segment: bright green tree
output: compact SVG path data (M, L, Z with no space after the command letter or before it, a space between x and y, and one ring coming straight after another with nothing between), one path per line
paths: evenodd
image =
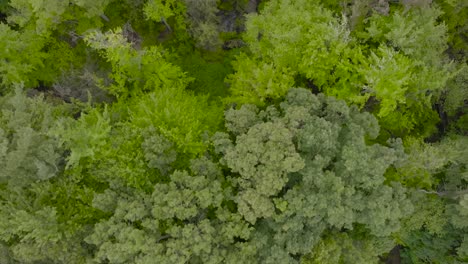
M442 12L436 7L416 8L406 11L401 7L396 7L388 16L375 12L362 27L350 32L347 17L338 18L329 10L312 1L293 0L267 2L261 13L249 15L246 24L245 40L249 48L249 56L240 56L234 67L239 70L227 79L231 84L233 100L254 102L260 105L262 102L283 97L293 79L296 85L307 85L317 88L325 93L370 110L376 114L387 138L391 136L405 136L410 134L428 136L433 132L438 119L437 113L432 110L432 105L439 97L447 82L456 72L443 53L447 47L447 30L444 24L437 22Z

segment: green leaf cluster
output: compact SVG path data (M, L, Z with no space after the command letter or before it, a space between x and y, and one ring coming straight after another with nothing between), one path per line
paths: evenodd
M377 144L371 145L366 144L365 138L375 138L378 134L378 124L374 117L367 113L360 113L355 106L350 108L342 101L321 95L317 96L304 89L291 89L279 107L271 106L262 111L251 105L244 105L238 110L228 110L226 114L227 130L235 136L235 140L231 142L229 134L216 134L214 140L215 150L223 155L221 162L230 169L233 174L229 177L237 191L235 198L239 214L248 222L257 226L252 242L258 250L258 258L267 263L296 263L294 256L303 256L310 253L312 248L319 242L319 238L326 230L351 231L361 226L372 236L381 237L391 240L389 236L399 230L399 219L412 213L412 205L406 197L405 190L399 183L384 184L386 170L399 159L398 150ZM375 256L382 252L376 251Z
M36 0L0 1L0 264L181 263L468 263L467 91L466 38L466 3L456 0L351 0L339 1L279 0L275 1L219 0L150 0L146 1Z
M234 100L248 101L260 105L266 101L283 97L292 85L308 85L325 93L347 101L360 107L369 109L376 114L382 127L389 131L390 135L403 137L411 133L426 136L433 132L435 124L438 120L437 113L432 110L432 103L438 99L448 80L452 77L452 66L443 54L447 47L447 27L437 21L442 12L437 7L406 10L396 8L387 16L375 13L367 19L363 27L352 31L348 27L349 22L346 17L338 18L330 11L314 2L295 0L285 0L268 3L260 14L249 15L246 24L247 29L244 38L249 47L248 54L240 56L235 64L236 71L229 79Z

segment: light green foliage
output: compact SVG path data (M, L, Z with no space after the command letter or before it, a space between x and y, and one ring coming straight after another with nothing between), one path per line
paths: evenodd
M104 9L110 1L97 1L79 0L75 1L47 0L14 0L9 2L9 7L6 20L9 26L1 22L0 29L0 51L0 77L2 85L7 87L13 83L24 83L26 88L35 87L41 84L51 85L61 72L73 65L78 65L82 60L69 56L79 56L83 54L73 54L72 46L75 46L80 34L88 29L102 26L98 16L103 15ZM55 37L54 32L64 35L58 41ZM69 43L65 44L64 40L70 39Z
M169 140L175 143L178 149L184 153L189 153L194 154L201 153L205 148L202 137L205 132L215 131L220 123L221 116L219 116L218 107L209 104L206 96L195 96L191 93L183 90L170 87L166 87L165 89L146 95L142 98L136 98L134 102L130 104L129 111L132 125L141 129L152 127L156 128L158 132Z
M0 44L0 92L7 93L14 84L22 83L25 88L32 88L41 85L43 86L52 84L62 71L66 71L74 66L79 68L83 62L83 58L76 59L82 50L78 48L72 49L69 43L48 37L39 36L31 30L25 30L21 32L14 30L5 24L0 24L0 37L2 41Z
M437 20L442 13L440 9L434 7L432 8L419 8L408 11L396 11L390 16L374 15L368 20L369 26L365 29L367 37L378 43L389 43L390 46L402 51L406 55L411 58L431 66L437 66L441 63L443 63L442 54L447 48L447 27L442 23L438 23Z
M179 68L166 61L164 57L164 51L159 46L153 46L147 49L139 50L133 49L131 45L124 37L121 29L117 29L106 33L95 31L88 34L85 39L88 44L94 49L100 51L103 56L112 66L112 72L111 76L114 81L109 87L105 87L112 94L116 96L125 98L131 96L136 96L143 92L153 91L164 87L169 89L184 88L190 80Z
M73 65L77 65L82 61L81 54L73 53L80 49L73 49L77 44L78 34L101 25L96 17L98 14L89 14L97 5L104 4L97 13L102 14L107 1L89 1L86 5L87 11L68 1L15 1L10 2L9 15L6 19L14 30L9 29L6 25L2 23L1 35L6 34L2 39L12 38L10 41L2 42L5 47L6 54L0 54L0 58L5 59L5 65L0 66L6 71L3 75L3 83L24 82L27 88L33 87L39 84L51 84L60 73ZM59 40L55 38L54 32L64 32L65 36Z
M59 163L62 151L59 146L57 139L50 135L49 131L55 124L59 109L54 109L42 100L44 98L27 98L21 88L17 87L15 94L2 98L0 102L0 168L0 179L1 183L8 183L10 187L19 186L23 186L35 181L48 179L55 176L59 170Z
M369 66L369 69L366 69L364 74L370 90L374 93L379 100L381 100L378 116L383 117L390 115L396 108L398 104L406 104L406 94L411 77L408 73L411 67L411 61L407 58L387 47L382 47L378 50L378 54L372 52L371 57L372 62Z
M186 19L186 7L184 1L172 0L163 1L159 0L149 0L144 4L143 11L146 20L154 21L160 23L160 28L164 28L165 37L160 40L163 41L168 39L175 38L176 42L175 43L170 41L169 42L176 45L185 44L190 37L187 29L188 27Z
M249 222L258 224L251 243L259 250L257 254L264 263L293 263L294 259L290 255L303 255L308 254L324 230L353 230L355 224L362 224L373 236L386 237L399 229L399 219L411 213L412 208L405 194L405 189L398 184L384 185L386 170L398 160L397 150L379 145L366 145L365 137L375 138L378 134L378 124L372 115L360 113L355 107L349 108L343 101L314 95L303 89L291 89L280 108L270 107L260 113L255 107L246 106L238 110L228 110L226 114L228 128L235 136L235 143L229 143L228 135L217 134L214 142L216 151L223 153L223 163L230 168L233 173L231 180L239 190L236 197L239 213ZM382 253L377 251L374 256Z
M179 2L178 4L176 0L163 1L159 0L149 0L145 5L143 10L145 14L145 16L149 19L160 22L165 21L173 16L178 15L179 15L180 9L181 7Z
M37 85L37 79L40 79L37 73L42 70L43 64L43 59L48 55L41 51L45 43L45 39L37 36L30 30L20 33L12 29L7 25L3 23L0 23L0 39L2 40L0 43L0 76L2 88L2 92L8 89L14 83L19 83L23 82L26 86L30 86Z
M376 111L382 126L390 130L393 134L402 136L412 131L426 135L431 132L435 124L438 120L437 114L431 110L432 104L432 100L431 93L434 93L435 99L441 91L435 91L442 88L447 80L448 73L444 71L438 72L427 70L425 67L388 47L380 46L376 53L372 53L370 59L371 63L361 70L367 83L366 90L380 102L378 111ZM429 95L422 95L423 92ZM416 100L411 98L419 98Z
M301 74L327 93L363 105L367 98L358 95L362 88L362 77L355 67L366 62L359 48L355 48L350 44L349 32L346 28L346 20L341 21L335 18L330 11L311 1L278 1L268 3L260 15L249 15L246 24L247 30L244 38L255 58L261 59L256 61L241 56L237 63L239 71L232 76L234 84L238 78L242 85L233 85L232 90L234 95L238 94L252 101L252 97L262 101L273 93L277 97L284 96L296 75ZM271 87L267 87L267 93L262 93L263 87L269 81L255 78L249 70L258 68L261 71L265 64L275 70L270 78ZM257 93L242 93L243 89L257 91ZM246 85L249 79L253 79L253 84Z
M334 39L339 40L341 30L337 21L328 10L322 8L313 2L300 0L286 0L282 1L273 1L268 3L262 11L261 15L254 14L248 15L248 19L246 23L247 30L244 38L255 57L262 57L272 62L279 67L296 67L301 61L302 50L312 41L311 45L315 45L315 48L321 48L326 52L326 47L324 41ZM313 34L315 40L311 39ZM314 23L314 27L309 26Z
M95 159L94 155L97 149L106 145L111 128L106 107L102 113L98 108L94 109L91 109L89 113L83 113L77 121L71 118L64 119L59 122L55 133L60 136L62 143L66 148L70 149L71 153L68 159L67 167L77 166L82 158L88 158Z
M236 71L229 79L233 96L233 100L261 105L265 100L284 96L291 81L295 81L295 85L304 85L297 80L307 79L306 83L311 84L325 93L347 101L362 108L369 107L379 118L380 124L389 134L384 137L395 136L403 137L411 133L426 137L433 132L438 116L432 109L433 102L439 98L441 91L452 76L452 67L446 60L443 53L447 47L446 27L437 21L441 13L438 8L415 9L407 12L396 9L388 15L382 15L376 11L362 28L355 32L349 32L347 17L339 19L329 10L312 1L292 0L268 2L260 14L249 15L246 24L247 30L244 38L248 45L251 56L240 56L235 64ZM377 106L372 106L372 102L376 102Z
M102 15L103 15L105 7L113 0L101 0L97 1L85 0L12 0L9 4L14 10L8 18L8 22L17 25L22 28L26 28L34 31L39 35L49 35L53 30L57 29L62 22L78 17L86 24L87 20Z
M453 75L449 72L454 70L444 56L444 52L447 48L447 30L445 25L436 21L442 13L437 7L416 8L409 11L394 11L391 16L386 16L375 14L369 19L368 24L363 33L357 32L357 36L368 43L387 43L388 48L379 47L380 54L378 59L372 58L370 66L377 70L366 72L366 79L370 83L369 88L381 101L379 115L382 119L382 126L391 127L394 134L401 136L411 131L419 133L423 136L428 136L438 119L436 115L431 109L432 103L439 98L441 91ZM371 81L375 79L384 79L385 89ZM378 78L379 74L385 73L385 78Z
M84 1L80 0L76 3L68 1L18 0L14 0L9 3L10 7L7 19L9 26L1 22L0 27L0 51L0 78L3 86L7 87L13 83L24 83L27 88L34 87L40 84L52 84L62 70L66 70L72 65L79 65L77 58L70 58L77 55L70 45L76 45L76 39L71 40L72 44L57 40L53 36L54 31L65 31L68 36L64 39L79 37L75 31L82 32L98 25L96 21L96 16L101 15L109 1ZM72 23L68 21L77 19L80 22Z
M70 150L67 168L76 170L80 173L90 174L95 179L113 185L117 184L131 186L135 188L147 190L156 182L166 177L172 169L185 166L190 158L198 156L206 150L207 146L203 143L205 134L216 130L222 120L218 113L218 107L209 105L206 97L196 96L189 92L174 88L166 88L155 92L150 92L143 97L129 98L115 103L111 106L98 107L84 111L77 120L65 119L58 123L58 128L54 131L60 138L65 147Z
M356 236L356 234L349 235L345 233L331 233L325 237L319 242L310 255L303 259L301 263L308 264L324 264L347 263L355 263L370 264L379 263L378 258L381 255L390 251L394 244L392 240L388 238L378 238L367 234L363 237Z
M160 175L148 169L152 164L161 162L166 157L159 157L149 160L145 158L155 158L144 154L149 150L143 148L141 135L144 134L149 138L154 135L141 130L132 128L128 123L121 123L119 124L112 124L111 132L102 141L107 143L94 150L95 154L92 160L88 159L85 162L81 163L79 168L89 173L99 181L110 184L110 186L119 185L129 186L140 189L149 189L153 182L159 179ZM151 147L159 150L160 145Z
M222 120L218 113L218 107L208 105L207 97L197 97L186 91L179 89L166 88L157 92L151 92L143 97L131 98L114 103L111 107L95 108L83 113L78 120L67 119L60 122L56 133L60 136L63 143L71 152L68 158L68 168L76 167L87 171L99 180L113 184L121 184L144 189L150 188L153 183L165 177L168 171L188 163L189 159L202 153L208 148L204 143L204 135L216 130Z
M229 76L228 79L232 95L232 100L243 103L252 103L258 105L265 105L267 100L282 98L286 93L294 84L294 78L292 73L286 69L279 69L272 64L264 63L258 63L249 58L245 55L241 55L233 64L235 73Z
M309 44L307 48L303 50L303 58L307 58L301 62L300 67L301 73L303 74L328 95L338 97L336 98L344 99L362 108L372 95L371 90L362 84L367 81L365 73L359 69L369 67L369 63L366 59L360 47L346 47L345 43L338 40L333 40L333 47L328 47L330 40L323 40L315 44L321 47L315 47ZM310 37L314 38L312 34Z

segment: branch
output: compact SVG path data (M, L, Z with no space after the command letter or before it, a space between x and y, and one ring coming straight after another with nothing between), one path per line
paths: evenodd
M418 189L418 191L428 194L435 194L440 195L440 193L435 191L429 191L421 189Z
M433 191L429 191L421 189L417 190L419 191L428 194L435 194L439 196L440 197L446 197L455 199L463 195L468 194L468 189L464 190L456 191L445 191L441 192Z
M170 26L166 21L165 18L161 18L161 22L166 26L170 33L171 31L172 33L172 30Z
M105 14L101 14L100 17L107 22L111 21L110 20Z
M172 237L169 235L166 235L162 236L155 242L158 243L163 240L170 238Z

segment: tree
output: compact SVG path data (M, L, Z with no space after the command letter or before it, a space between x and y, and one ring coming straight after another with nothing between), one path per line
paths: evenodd
M0 173L0 240L4 248L1 259L6 254L10 260L4 263L36 263L40 262L57 263L83 263L88 253L86 248L80 246L80 242L87 230L81 226L89 224L96 215L89 205L92 194L87 187L76 184L84 178L63 177L65 149L60 146L59 141L52 132L59 117L70 112L62 105L54 106L46 102L42 96L33 98L26 97L21 87L16 87L16 93L1 98L0 105L0 165L2 169Z
M271 106L262 111L252 106L243 106L238 110L231 109L226 112L226 121L229 134L216 134L214 141L216 151L222 154L222 163L230 169L231 173L228 177L237 191L234 200L237 204L239 214L256 228L250 242L257 251L257 258L265 263L296 263L298 257L311 253L312 248L320 241L319 237L327 230L334 232L350 232L361 226L372 236L388 239L391 234L399 230L399 219L411 213L412 207L405 194L405 190L399 183L384 184L386 170L401 157L401 147L395 149L376 144L367 146L365 139L373 139L378 135L379 127L374 117L366 113L360 113L355 106L350 108L342 101L321 95L316 96L304 89L291 89L279 107ZM378 250L373 256L383 252Z
M50 129L54 126L60 110L51 108L40 97L35 99L27 98L22 90L21 86L17 86L15 94L7 97L3 97L0 103L0 138L1 145L0 158L0 162L2 169L0 173L0 180L2 184L7 184L9 188L25 186L33 182L50 179L58 174L63 150L60 148L58 140L50 134Z
M468 208L466 84L465 32L466 4L459 0L346 0L336 1L282 0L272 1L216 0L101 0L0 0L0 264L162 263L379 263L396 256L404 263L468 263Z
M103 57L112 65L112 72L111 77L115 82L108 87L104 87L112 94L118 97L126 97L139 95L142 92L154 91L163 87L170 87L174 89L184 88L190 80L181 69L165 60L164 55L164 50L157 46L137 51L131 47L131 44L124 37L121 29L104 33L97 31L90 32L84 39L90 47L100 52Z
M229 210L224 202L229 195L229 188L222 188L221 171L216 164L205 158L192 160L190 174L186 171L174 171L170 176L170 181L154 184L154 190L148 194L123 187L107 190L95 198L94 206L113 215L110 218L102 221L95 226L93 234L86 238L86 242L98 246L94 261L113 263L176 263L192 262L197 263L233 263L244 258L243 253L251 253L243 249L242 243L236 243L237 238L248 239L250 232L250 227L237 215Z
M261 14L249 15L246 24L247 30L244 37L254 61L247 56L240 56L235 64L238 71L229 78L234 101L240 96L243 101L259 102L284 96L287 90L283 88L294 79L296 85L307 85L358 106L362 109L367 108L376 114L386 134L382 138L388 138L392 136L404 137L410 134L426 137L432 133L438 120L437 113L432 110L432 105L439 97L448 80L452 77L452 66L445 58L443 53L446 49L447 38L446 27L436 21L442 13L436 7L415 9L406 12L398 8L387 16L374 13L363 27L350 32L346 17L340 19L336 18L331 11L314 2L297 0L286 0L267 3ZM263 68L269 64L275 77L261 78L254 73ZM276 84L266 88L264 87L269 81ZM245 69L253 69L251 74ZM278 78L285 75L289 78Z
M466 239L467 231L466 220L467 179L466 148L466 137L458 136L451 136L436 144L426 145L419 144L413 145L407 161L398 170L398 174L406 176L402 181L418 187L410 196L415 208L414 212L408 217L402 221L402 228L395 237L403 247L402 254L403 258L414 263L423 263L429 261L440 263L455 263L467 261L466 248Z
M216 4L220 1L214 0L184 0L187 8L187 15L189 27L189 31L192 36L196 41L196 45L204 49L211 50L216 50L220 48L222 44L219 35L219 26L220 20L217 14L219 11Z
M2 93L5 94L14 83L19 83L23 82L26 87L37 85L40 78L35 72L43 70L43 60L48 56L42 49L45 43L45 39L37 36L31 31L27 31L22 34L12 29L7 25L3 23L0 23L0 37L2 40L0 43L0 74L2 89Z

